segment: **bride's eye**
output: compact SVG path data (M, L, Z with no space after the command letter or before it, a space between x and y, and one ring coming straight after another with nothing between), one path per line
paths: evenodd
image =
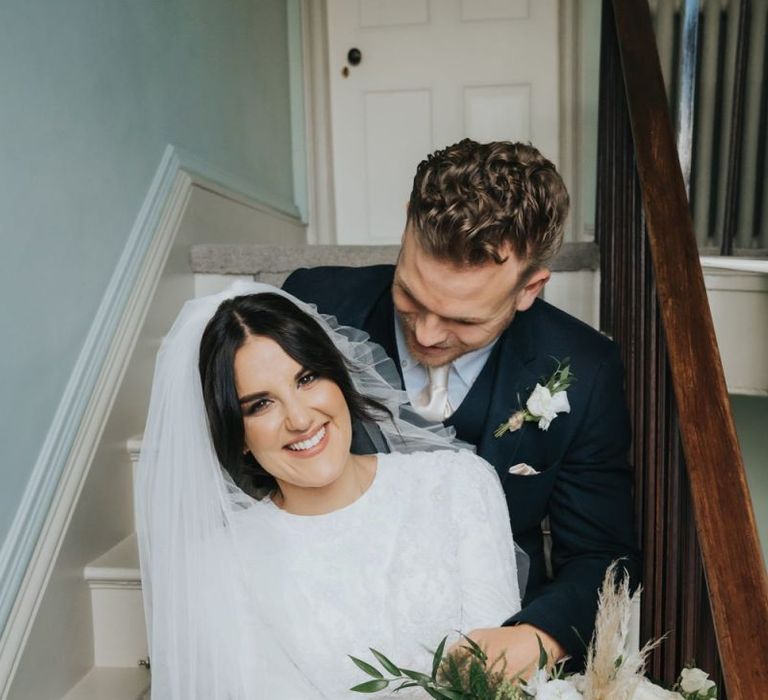
M310 384L319 378L319 376L316 372L308 371L301 376L298 381L299 386L305 386Z
M269 404L269 400L265 398L261 398L254 401L246 406L243 411L245 415L249 416L258 414L266 408Z

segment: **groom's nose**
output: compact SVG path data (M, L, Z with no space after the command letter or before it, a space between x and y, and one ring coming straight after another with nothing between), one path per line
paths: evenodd
M440 318L435 314L427 313L419 316L416 320L414 327L417 342L424 347L430 347L442 344L447 338L446 330Z

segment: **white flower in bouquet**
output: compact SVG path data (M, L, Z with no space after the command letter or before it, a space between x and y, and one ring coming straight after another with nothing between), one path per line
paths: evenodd
M573 674L567 677L569 682L575 687L577 691L583 695L585 688L585 677L583 673Z
M546 667L539 667L531 677L524 681L525 692L538 699L540 690L550 681L550 675Z
M583 696L574 686L569 680L559 679L553 679L540 686L535 696L536 700L583 700Z
M696 668L686 668L681 671L679 685L682 691L689 694L701 694L706 696L710 689L714 688L716 684L709 677L707 673L700 669Z
M637 685L632 695L630 700L684 700L683 696L676 692L669 691L652 683L647 678L642 678Z

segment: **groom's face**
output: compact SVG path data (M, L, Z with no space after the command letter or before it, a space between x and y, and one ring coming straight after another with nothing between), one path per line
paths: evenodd
M409 351L417 361L426 366L442 366L471 351L483 347L496 339L511 322L516 312L528 309L550 276L548 270L538 270L525 280L520 279L525 266L511 251L501 251L507 260L500 264L493 261L477 265L456 264L437 259L424 251L407 229L403 239L393 284L393 302L401 321Z

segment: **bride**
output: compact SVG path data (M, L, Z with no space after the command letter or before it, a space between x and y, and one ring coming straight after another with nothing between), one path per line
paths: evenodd
M348 689L366 679L347 656L370 658L369 647L380 649L407 668L430 669L431 653L446 634L455 642L457 631L499 625L521 607L507 506L496 474L485 461L454 444L442 426L426 428L408 414L405 394L397 389L396 370L378 346L277 289L261 284L239 285L222 294L187 302L159 351L146 430L136 481L136 514L152 669L153 700L293 700L360 697ZM352 425L380 431L387 448L374 456L351 453Z

